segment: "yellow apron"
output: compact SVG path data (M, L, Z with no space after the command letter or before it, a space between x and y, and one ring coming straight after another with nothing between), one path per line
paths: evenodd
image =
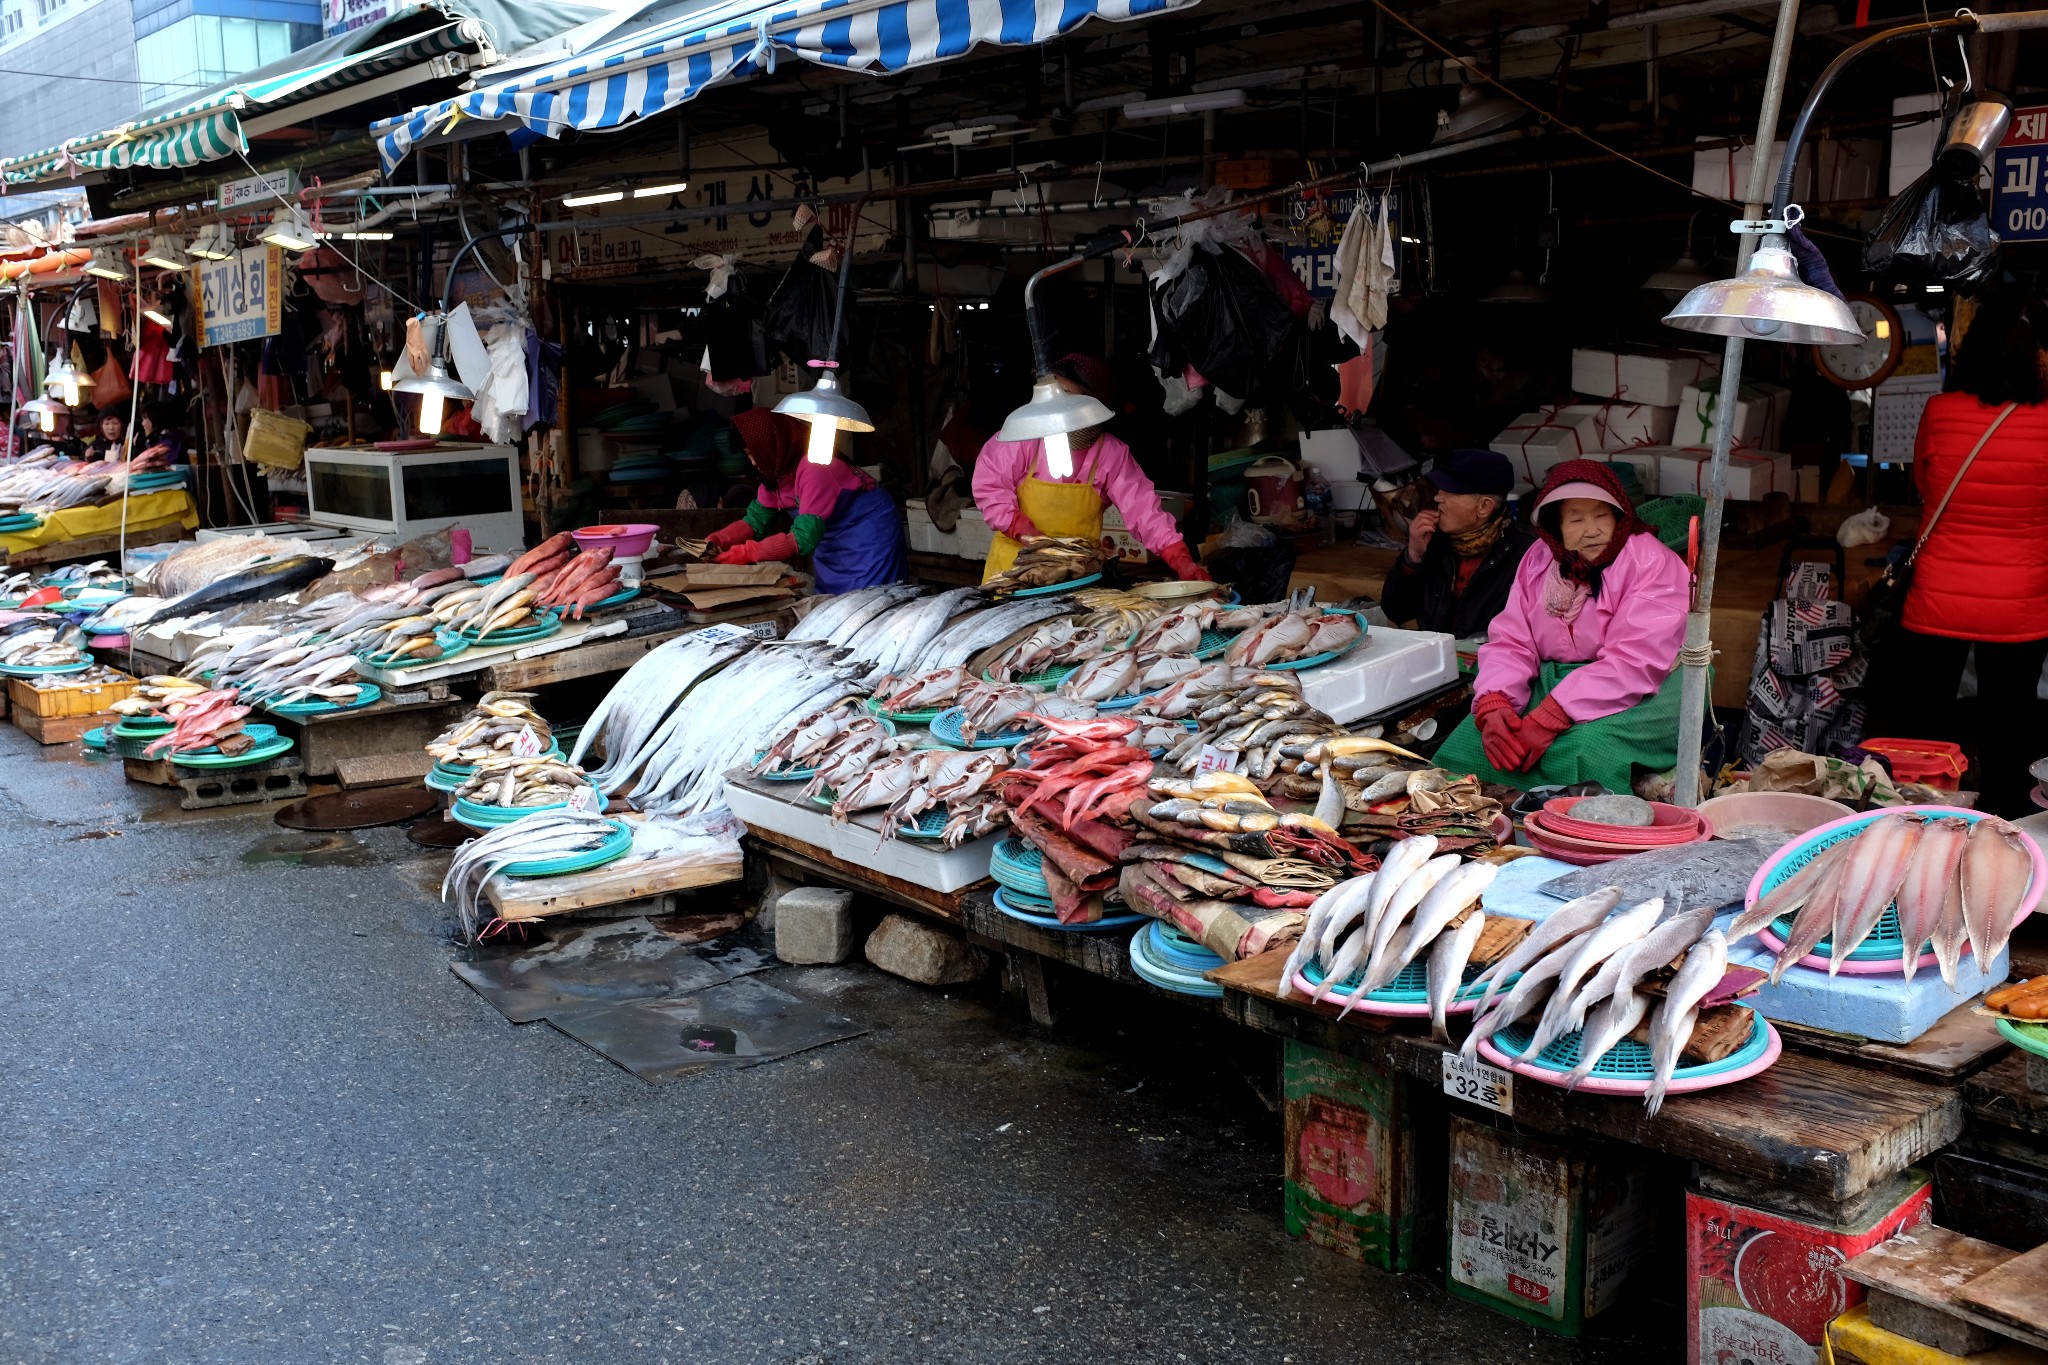
M1018 488L1018 507L1042 535L1083 538L1099 542L1103 529L1104 498L1093 482L1094 464L1093 449L1083 477L1072 482L1052 482L1029 475ZM985 564L983 583L1011 569L1022 544L1000 531L995 533Z

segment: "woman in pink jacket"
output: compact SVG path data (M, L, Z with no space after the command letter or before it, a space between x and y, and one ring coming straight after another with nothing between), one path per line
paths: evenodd
M1676 764L1680 686L1674 668L1683 636L1690 591L1688 567L1639 519L1608 464L1578 459L1555 467L1538 496L1535 520L1541 540L1522 560L1506 605L1480 649L1472 713L1435 755L1439 767L1522 789L1595 782L1612 792L1628 792L1637 767L1663 772Z
M1171 518L1165 511L1155 488L1122 440L1098 427L1070 434L1073 473L1056 479L1048 468L1041 441L1007 442L992 438L981 448L971 480L975 504L996 534L985 565L984 582L1010 568L1023 541L1041 535L1101 540L1104 503L1118 509L1129 532L1184 580L1210 578L1196 563ZM1109 367L1097 357L1070 355L1052 365L1052 373L1068 393L1088 393L1114 409Z

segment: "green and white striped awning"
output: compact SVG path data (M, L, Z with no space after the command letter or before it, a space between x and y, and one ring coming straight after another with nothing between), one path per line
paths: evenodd
M482 45L482 34L472 20L458 20L429 31L278 76L227 87L166 113L100 133L70 139L56 147L0 161L0 184L8 188L76 177L89 171L120 170L138 166L165 169L192 167L248 150L242 121L259 113L274 112L384 78L459 51L477 51Z

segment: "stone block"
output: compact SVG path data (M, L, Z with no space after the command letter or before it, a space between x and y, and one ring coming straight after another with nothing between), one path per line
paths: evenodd
M830 964L845 961L855 950L856 939L851 890L805 887L786 892L773 902L775 955L785 962L801 965Z
M979 979L989 966L985 955L958 936L902 915L888 914L868 939L864 951L868 961L884 971L927 986L958 984Z

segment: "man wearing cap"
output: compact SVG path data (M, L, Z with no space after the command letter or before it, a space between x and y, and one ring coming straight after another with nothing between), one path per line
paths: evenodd
M1461 639L1483 635L1507 602L1519 563L1537 538L1532 528L1507 516L1507 497L1513 486L1513 468L1506 457L1490 450L1460 449L1438 459L1426 477L1434 492L1434 506L1419 512L1409 525L1408 545L1385 582L1381 605L1392 622L1413 621L1417 629L1449 633Z

